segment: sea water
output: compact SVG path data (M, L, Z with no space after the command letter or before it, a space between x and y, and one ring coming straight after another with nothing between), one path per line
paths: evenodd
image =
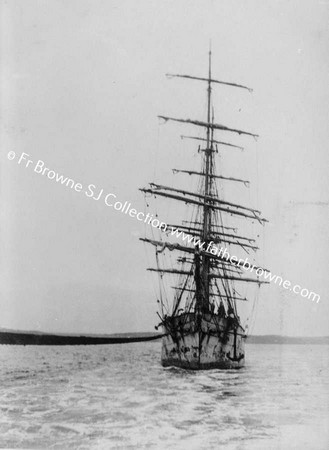
M160 363L161 342L152 342L95 346L0 346L0 371L1 383L0 406L0 448L49 449L236 449L309 449L329 449L329 347L325 345L246 345L247 367L237 371L231 370L189 371L173 368L163 368Z

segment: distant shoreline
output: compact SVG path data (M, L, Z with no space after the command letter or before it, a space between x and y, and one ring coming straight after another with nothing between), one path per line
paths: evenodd
M162 337L162 333L147 332L119 333L107 335L101 334L79 334L57 333L49 333L34 331L27 331L0 329L0 345L93 345L116 344L150 341L156 340ZM315 345L329 345L329 336L315 337L294 337L274 335L254 335L248 337L246 342L249 344L279 344L302 345L312 344Z
M118 344L149 341L159 339L162 335L158 333L124 333L108 335L80 334L73 334L55 333L57 334L31 331L7 330L2 329L0 332L0 345L80 345L93 345Z
M329 336L313 337L295 337L275 335L252 335L247 338L246 342L249 344L274 344L301 345L305 345L309 344L316 345L329 345Z

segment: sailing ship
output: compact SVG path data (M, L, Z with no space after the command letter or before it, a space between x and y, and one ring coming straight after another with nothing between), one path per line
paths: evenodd
M180 202L193 207L192 218L177 225L162 226L159 240L151 239L146 237L141 240L155 247L157 267L147 269L158 273L160 284L160 310L158 314L163 332L161 362L163 366L173 366L189 369L238 369L245 365L245 342L247 333L238 314L238 303L249 300L238 293L235 283L256 283L257 289L262 282L259 278L243 276L243 260L228 256L227 248L238 246L247 252L257 250L255 239L241 236L237 229L224 222L226 217L236 217L262 224L266 221L258 210L224 200L219 194L218 183L224 181L232 181L248 185L248 181L216 174L216 155L222 147L242 148L232 143L217 140L216 132L221 131L257 138L255 134L215 123L212 105L212 92L214 83L241 89L251 89L243 85L213 79L211 71L211 51L209 51L209 64L208 77L203 78L190 75L166 74L171 77L196 80L207 84L207 116L206 121L157 116L162 119L191 125L201 128L206 133L202 136L181 136L201 142L198 149L201 156L201 170L173 169L174 173L183 173L199 177L199 191L193 192L153 183L147 188L139 189L147 196L161 197ZM163 298L161 284L167 273L177 277L171 303ZM175 262L179 266L165 267L160 265L160 255L167 251L177 251L179 256ZM176 242L167 241L170 234L176 236ZM184 242L177 242L177 236L185 236ZM191 246L185 242L192 242Z

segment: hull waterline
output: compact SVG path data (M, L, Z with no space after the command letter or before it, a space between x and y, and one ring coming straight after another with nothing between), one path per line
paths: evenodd
M164 367L173 366L193 370L222 369L239 369L243 367L245 363L245 355L244 348L246 336L241 326L229 318L222 318L210 315L200 318L193 314L183 316L169 318L163 326L165 335L162 339L162 349L161 362Z

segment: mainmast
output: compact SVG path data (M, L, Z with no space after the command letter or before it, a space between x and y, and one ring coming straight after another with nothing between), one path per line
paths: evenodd
M212 159L211 130L211 56L211 48L209 51L208 85L207 92L207 131L206 138L205 161L205 167L204 174L205 172L204 185L204 195L209 198L211 194L211 181ZM201 275L203 287L202 292L196 298L201 300L201 305L197 305L203 310L209 310L209 283L210 259L205 255L202 256L202 264ZM204 242L208 243L211 226L211 210L207 201L205 199L203 209L203 232L202 237ZM197 272L195 276L198 276Z
M207 93L208 91L207 106L207 131L205 155L205 182L204 195L210 197L210 180L211 182L210 173L211 161L212 155L210 139L210 124L211 102L211 49L209 52L209 69L208 86ZM210 227L210 210L205 201L203 216L203 238L205 242L208 238Z

